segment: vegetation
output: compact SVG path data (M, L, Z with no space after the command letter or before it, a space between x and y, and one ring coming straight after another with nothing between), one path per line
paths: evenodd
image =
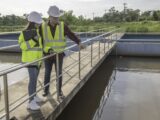
M128 8L123 9L125 10L119 11L114 8L116 7L111 7L113 8L110 8L108 12L107 12L101 17L95 17L92 19L87 19L83 16L82 15L77 17L73 14L73 11L66 11L60 18L60 19L65 21L65 23L69 25L72 30L77 31L89 31L95 29L99 29L103 28L117 26L115 27L120 27L124 28L127 32L160 32L160 10L153 11L149 11L141 12L139 9L135 10ZM25 26L27 25L26 14L22 15L24 16L9 15L3 16L0 14L0 32L11 31L18 31L24 29Z

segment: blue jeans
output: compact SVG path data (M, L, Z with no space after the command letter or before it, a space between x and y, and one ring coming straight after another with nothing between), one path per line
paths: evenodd
M28 67L29 77L28 91L30 97L33 93L35 93L36 92L37 80L39 72L39 71L38 67L34 66L36 67L32 66L34 67ZM35 95L36 97L36 93L34 96L29 99L29 101L32 101L34 98Z
M62 72L63 60L64 55L60 54L58 55L59 59L59 72L57 73L57 69L56 68L57 64L56 60L56 56L54 56L45 60L44 62L45 66L45 72L44 81L44 85L49 84L50 80L51 73L53 65L54 64L55 64L55 68L56 74L58 74L60 77L59 76L59 80L58 82L56 78L56 83L57 95L60 95L62 91L61 89L62 85L62 74L61 76ZM44 90L45 93L48 93L49 91L49 85L47 85Z

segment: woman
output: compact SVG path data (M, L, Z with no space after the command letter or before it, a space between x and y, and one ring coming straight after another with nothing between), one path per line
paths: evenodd
M42 41L40 36L39 33L39 27L42 23L42 19L40 14L34 11L35 12L31 12L28 17L28 26L25 30L21 32L18 42L22 51L22 62L25 63L32 62L43 57L42 45ZM27 66L29 74L29 80L28 91L30 98L29 97L29 102L27 108L33 110L39 110L40 108L40 106L36 103L43 101L35 94L36 90L37 80L39 72L40 67L41 65L41 61L34 64Z

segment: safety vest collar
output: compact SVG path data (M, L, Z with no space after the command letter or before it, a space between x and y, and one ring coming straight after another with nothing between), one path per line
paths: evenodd
M46 21L44 24L44 42L45 44L49 42L64 42L62 35L62 31L63 27L62 29L62 23L61 23L57 26L59 26L59 39L58 40L54 40L54 41L49 39L48 36L49 30L48 32L47 26L48 28L48 23ZM56 34L56 31L55 32ZM54 38L53 37L53 39L54 39Z

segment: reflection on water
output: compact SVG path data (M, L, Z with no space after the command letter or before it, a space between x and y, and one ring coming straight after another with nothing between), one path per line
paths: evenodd
M108 84L106 88L105 89L103 96L101 98L99 106L97 109L93 118L93 120L99 120L101 117L105 106L107 101L109 98L111 91L112 86L114 82L116 79L116 70L114 70L112 75L111 76Z
M159 116L160 106L160 88L159 90L160 83L160 79L159 81L160 76L159 72L160 68L160 58L142 58L120 57L116 63L117 63L115 68L114 65L115 63L113 58L110 58L107 62L107 59L102 65L90 79L88 82L76 96L57 119L58 120L160 120L160 114Z
M113 85L112 88L109 99L103 107L103 111L101 113L102 115L97 119L100 120L159 120L160 118L159 114L160 108L160 97L159 93L160 93L159 87L160 83L159 78L160 78L160 74L158 73L138 71L117 71L116 80Z

